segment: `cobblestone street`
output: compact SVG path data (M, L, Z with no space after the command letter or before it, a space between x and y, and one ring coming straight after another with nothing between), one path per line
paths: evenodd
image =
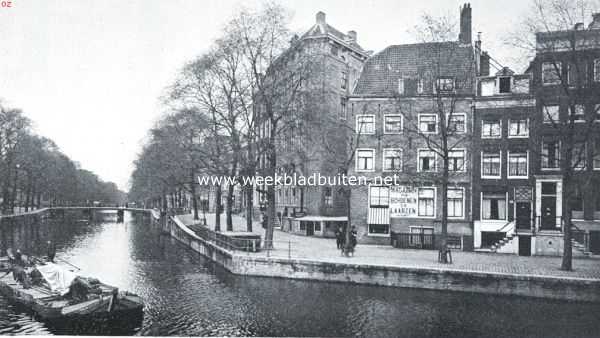
M437 269L524 275L549 276L571 278L600 279L600 259L594 258L573 260L574 271L560 271L561 257L538 256L526 257L514 255L455 251L452 252L453 264L449 265L437 263L437 251L425 250L398 249L384 245L358 245L354 257L343 257L336 248L335 239L299 236L276 230L274 236L275 249L269 252L269 256L279 258L306 259L315 261L371 265L413 267ZM234 231L246 231L245 218L233 215L233 221ZM255 221L252 232L259 233L264 240L264 229ZM186 224L194 223L192 215L180 215L179 218ZM214 214L207 214L207 225L214 229ZM248 254L266 256L268 251L262 251ZM225 229L226 219L222 214L221 228Z

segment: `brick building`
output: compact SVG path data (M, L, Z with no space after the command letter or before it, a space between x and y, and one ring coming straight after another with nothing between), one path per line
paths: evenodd
M531 150L534 146L530 125L535 115L535 100L530 91L530 74L516 74L508 68L503 68L494 75L478 77L478 95L475 103L473 137L473 152L474 156L472 176L473 188L472 197L474 232L474 248L479 249L487 249L493 252L531 254L531 240L533 220L533 190L534 182L532 170L533 155Z
M574 255L591 251L600 253L600 175L600 14L594 14L592 23L586 28L583 24L578 24L570 30L536 33L537 53L529 68L533 78L533 92L537 101L534 125L536 131L533 167L535 183L535 250L535 254L561 255L563 250L563 233L567 216L563 212L567 195L570 196L574 234L573 249ZM565 165L573 169L573 184L564 185ZM574 142L568 142L569 131L573 127Z
M325 13L317 12L315 24L302 35L292 40L288 53L299 53L319 67L317 71L313 71L303 85L303 91L310 92L308 97L312 105L306 109L311 111L307 116L290 121L286 121L287 127L277 138L278 173L295 174L307 177L315 173L327 176L336 174L335 158L330 157L343 153L344 137L343 131L315 128L315 122L325 117L341 121L346 120L348 96L369 53L358 44L356 31L341 32L327 23ZM309 236L333 236L336 228L347 223L347 210L345 202L332 186L277 186L276 191L276 208L277 218L275 222L282 230ZM325 143L332 144L340 148L332 152L322 148L320 137L326 137ZM259 133L261 137L267 137L268 127L261 123ZM266 153L259 162L263 169L267 163ZM258 194L255 199L258 203L264 203L264 195ZM294 67L293 61L287 66Z
M393 45L374 55L367 60L349 102L350 116L347 122L354 127L359 140L355 153L355 165L351 173L358 176L365 176L370 179L370 185L354 187L352 194L352 225L357 226L359 243L390 243L391 232L411 234L408 245L421 246L423 235L431 238L440 233L442 209L441 200L442 192L439 180L443 163L439 155L426 144L440 135L443 127L438 109L441 101L445 106L445 117L455 133L450 139L455 145L449 153L448 223L448 233L459 240L457 245L470 245L460 241L465 238L472 243L472 235L470 202L471 198L471 162L472 154L470 137L473 126L472 108L476 90L475 80L480 71L482 58L480 41L473 42L471 36L471 8L466 4L461 10L459 39L455 41ZM388 186L374 180L378 177L389 177L396 174L397 182Z

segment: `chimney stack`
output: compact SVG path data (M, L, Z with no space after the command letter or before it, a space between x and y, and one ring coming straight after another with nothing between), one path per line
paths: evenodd
M319 24L325 24L326 22L326 14L324 12L320 11L316 14L316 23Z
M357 35L356 31L352 30L347 32L348 39L353 42L356 42L357 40Z
M471 7L469 3L467 3L461 8L460 17L460 25L459 42L466 44L472 44L472 24Z

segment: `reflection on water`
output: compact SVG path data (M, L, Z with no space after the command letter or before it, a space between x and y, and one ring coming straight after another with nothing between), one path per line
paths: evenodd
M144 298L146 305L144 317L140 327L130 332L120 332L115 328L104 328L96 334L184 335L253 336L348 336L352 335L383 336L593 336L598 334L600 308L593 304L571 303L473 294L359 286L278 279L242 277L229 275L150 226L147 219L126 214L124 223L118 223L109 216L103 220L96 215L93 222L62 221L38 226L12 237L20 239L23 247L42 253L46 238L56 238L59 248L58 257L82 268L84 274L98 277L105 282L136 293ZM89 333L77 327L60 328L37 322L22 309L15 308L0 297L0 334Z

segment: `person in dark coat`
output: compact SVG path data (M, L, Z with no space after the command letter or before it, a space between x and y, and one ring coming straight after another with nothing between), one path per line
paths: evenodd
M50 262L54 262L54 259L56 255L56 246L52 241L48 241L47 244L47 253L48 261Z
M350 237L350 243L353 249L356 247L357 243L357 232L355 227L353 226L351 230Z
M344 241L344 233L341 226L339 227L338 227L335 233L336 239L337 249L342 249L342 248Z

